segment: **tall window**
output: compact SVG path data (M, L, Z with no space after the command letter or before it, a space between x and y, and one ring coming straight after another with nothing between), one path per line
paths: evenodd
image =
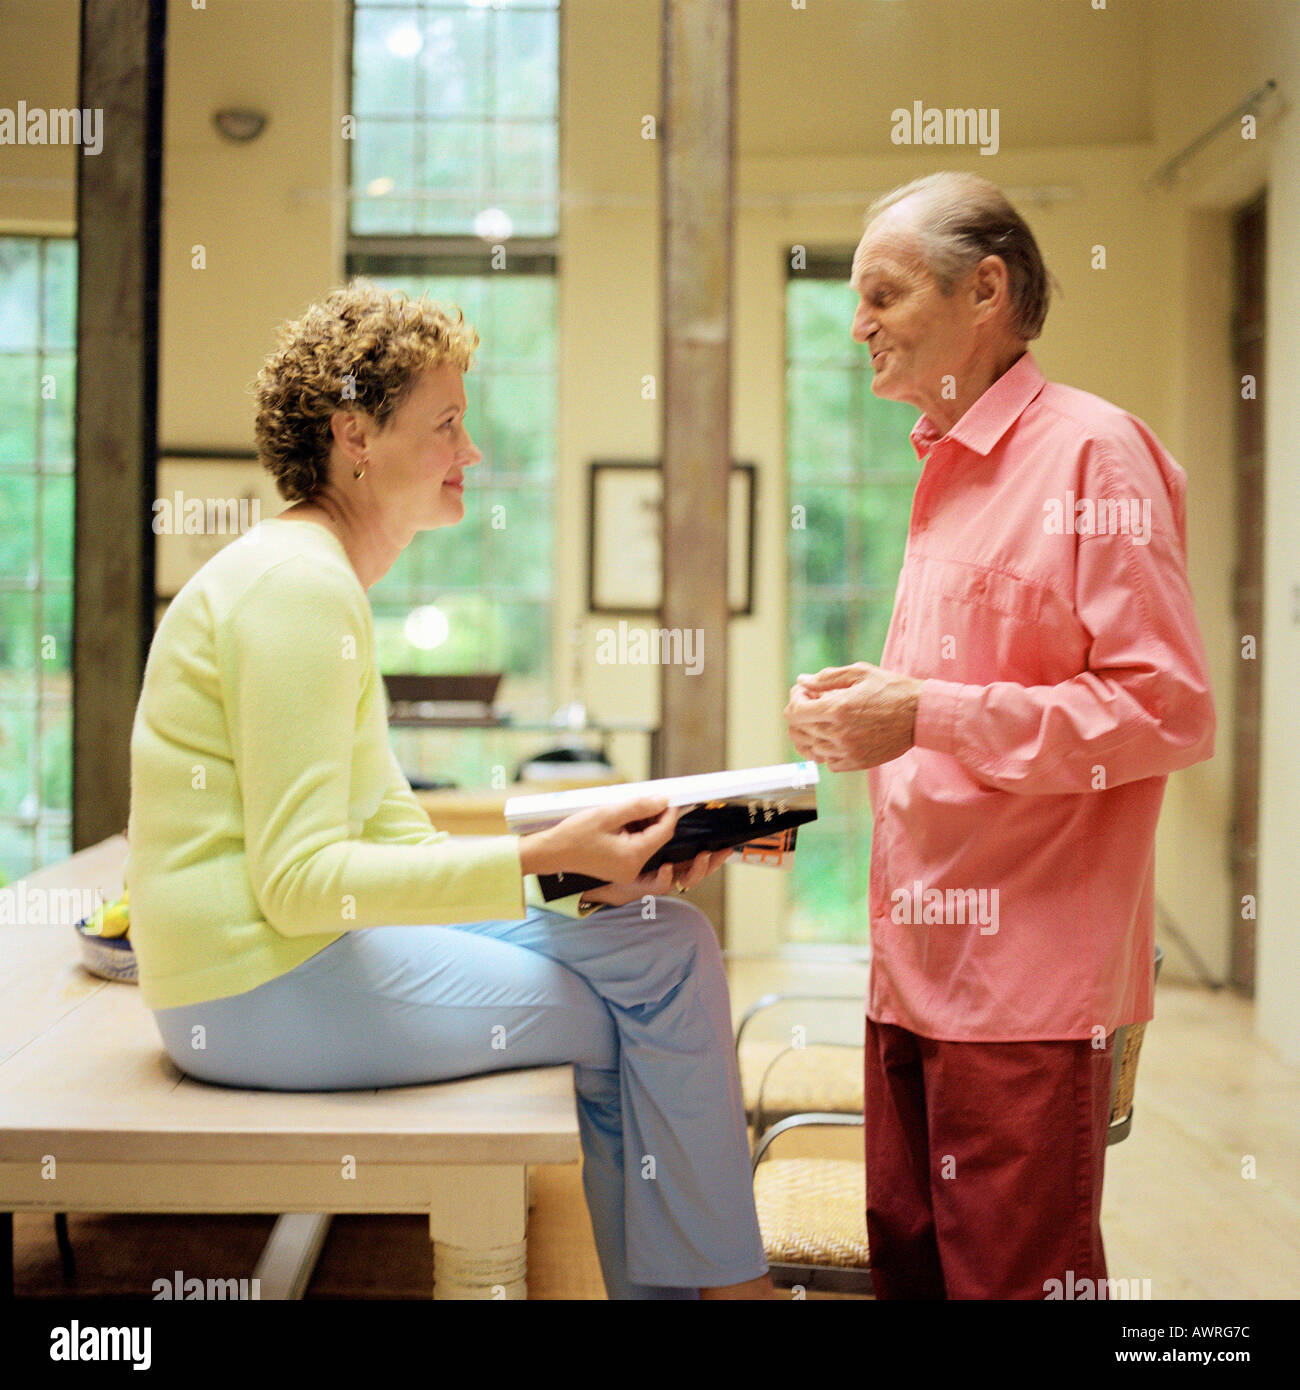
M0 876L12 879L70 853L71 787L71 680L75 360L76 245L73 240L0 236Z
M419 534L371 594L381 670L433 673L497 670L506 674L499 698L506 707L529 718L550 714L554 523L558 189L559 0L354 0L350 269L382 285L462 307L482 343L466 380L467 426L485 457L468 478L465 519L457 526ZM471 783L481 779L483 756L464 737L436 742L439 771Z
M848 335L857 300L848 286L850 259L824 259L793 275L786 290L788 502L793 510L789 544L789 676L862 660L880 662L907 537L912 494L921 468L908 439L916 410L872 395L868 354ZM818 833L801 838L793 874L792 910L785 934L790 941L863 944L867 930L866 908L872 820L865 773L824 774L819 790Z

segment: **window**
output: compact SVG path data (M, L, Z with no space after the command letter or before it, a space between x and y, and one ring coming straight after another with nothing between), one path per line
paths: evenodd
M465 519L456 526L418 535L389 573L370 590L381 670L438 673L495 670L506 673L498 699L511 711L535 719L551 713L551 636L554 581L559 32L558 0L354 0L351 207L348 270L385 287L458 305L481 336L473 370L466 376L467 424L484 457L468 478ZM484 755L470 739L422 734L419 756L411 743L400 744L405 765L434 761L438 774L481 784ZM506 762L505 753L489 739L487 763Z
M352 112L357 122L352 158L353 232L360 234L500 235L553 236L558 230L558 0L354 0Z
M864 660L878 663L887 631L908 531L911 499L921 467L908 440L916 410L872 395L869 356L849 335L856 300L848 285L850 258L816 261L790 278L786 295L788 499L790 506L788 639L791 683L797 674ZM872 820L865 774L822 774L817 832L801 838L792 879L792 909L785 933L790 941L861 944L866 938L866 904Z
M75 363L76 244L66 239L0 236L0 875L12 879L71 852L71 681Z

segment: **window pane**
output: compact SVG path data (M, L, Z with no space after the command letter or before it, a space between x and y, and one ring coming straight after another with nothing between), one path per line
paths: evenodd
M505 629L502 657L508 679L502 685L510 707L535 717L550 713L550 635L549 606L542 603L515 603L501 606Z
M821 365L841 365L852 368L859 360L863 349L851 339L850 331L858 300L848 284L846 274L844 282L817 280L792 280L788 293L788 327L791 363L814 361Z
M864 586L877 586L887 592L891 603L903 561L909 525L914 484L888 484L860 485L847 494L847 505L857 513L853 519L852 582Z
M426 233L473 234L476 215L489 203L485 190L487 172L484 167L484 128L479 124L453 120L428 124L419 132L424 144L419 183L422 194L418 226Z
M42 595L40 631L37 645L44 690L53 698L71 701L71 668L73 595L70 587L62 590L44 591Z
M550 118L558 108L558 32L553 15L545 11L513 13L502 11L495 14L495 107L499 115Z
M419 580L422 592L430 590L473 590L484 582L481 555L480 530L485 509L479 476L471 472L467 478L465 500L465 517L458 525L441 528L416 539L422 541Z
M420 212L415 181L414 126L406 121L359 121L352 147L352 185L358 196L353 204L352 217L354 230L360 233L395 232L414 232L419 225Z
M791 669L793 674L815 672L825 667L842 665L851 660L849 640L850 634L850 616L845 603L805 600L791 603Z
M35 462L37 454L38 378L38 358L33 354L2 354L0 358L0 463L18 463L29 465Z
M44 582L61 581L70 585L73 578L73 529L74 525L73 480L70 475L46 475L41 482L39 510L41 518L41 577Z
M491 490L482 494L482 512L487 521L482 549L485 583L495 590L515 590L525 593L545 592L554 565L552 509L549 498L539 498L535 492L518 490Z
M40 712L40 747L41 797L42 807L47 810L71 811L71 722L69 705L61 702L44 703Z
M30 238L0 238L0 351L29 350L36 346L39 338L39 242Z
M556 281L550 276L497 277L492 284L492 316L489 333L483 347L484 359L503 367L522 364L554 366L555 348Z
M486 391L487 442L479 441L495 478L518 477L539 481L552 478L554 471L555 405L555 377L549 374L502 373L492 379Z
M910 433L918 418L918 409L905 403L880 399L871 394L866 374L860 369L858 373L863 401L857 411L862 428L859 439L860 461L862 469L880 472L898 472L910 479L913 487L921 466L910 440Z
M76 389L75 357L71 352L46 353L40 364L41 421L40 426L41 461L44 468L71 472L74 462L75 438L74 430Z
M28 751L34 746L36 717L35 700L20 700L11 697L14 685L6 672L0 670L0 803L6 820L13 818L27 820L36 813Z
M425 46L422 55L424 112L435 115L483 118L491 112L491 100L488 90L488 68L487 51L489 16L484 10L472 8L458 12L454 10L431 14L427 25Z
M416 108L419 57L423 42L418 16L409 9L400 7L366 10L358 7L354 23L352 109L357 118L376 115L410 115Z
M792 526L789 547L790 582L805 586L822 586L839 587L853 583L855 576L848 573L848 529L844 509L845 500L853 495L847 489L840 487L817 487L809 485L790 489L791 505L804 507L803 526Z
M36 520L36 481L33 476L20 474L0 474L0 579L27 582L34 577L35 557L33 552Z
M791 367L788 374L787 415L789 472L792 480L850 478L853 474L854 447L853 416L854 394L852 377L847 371L817 367Z
M62 817L43 817L38 825L36 837L36 853L40 864L55 862L69 857L72 851L70 819Z
M70 239L51 239L45 243L45 278L43 290L44 328L44 345L47 350L74 350L76 345L75 323L77 282L77 243Z
M892 614L893 593L859 609L856 626L856 639L853 650L859 654L857 658L878 664L882 654Z
M0 699L19 699L34 705L36 695L35 644L34 620L36 599L31 592L0 592ZM17 744L17 754L25 765L27 743Z

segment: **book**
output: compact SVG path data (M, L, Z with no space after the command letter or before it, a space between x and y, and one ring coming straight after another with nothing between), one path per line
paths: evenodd
M509 830L522 835L543 830L580 811L630 802L643 796L663 797L670 806L682 808L673 837L646 862L641 873L651 872L664 864L690 860L700 853L731 849L734 862L788 868L792 864L797 828L816 819L817 764L806 762L510 797L504 808ZM546 902L602 885L605 881L571 872L537 876Z

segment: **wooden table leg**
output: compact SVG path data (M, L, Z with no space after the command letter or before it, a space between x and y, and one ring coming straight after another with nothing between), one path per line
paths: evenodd
M527 1170L525 1165L440 1165L434 1172L429 1228L434 1247L434 1298L460 1300L526 1299Z

